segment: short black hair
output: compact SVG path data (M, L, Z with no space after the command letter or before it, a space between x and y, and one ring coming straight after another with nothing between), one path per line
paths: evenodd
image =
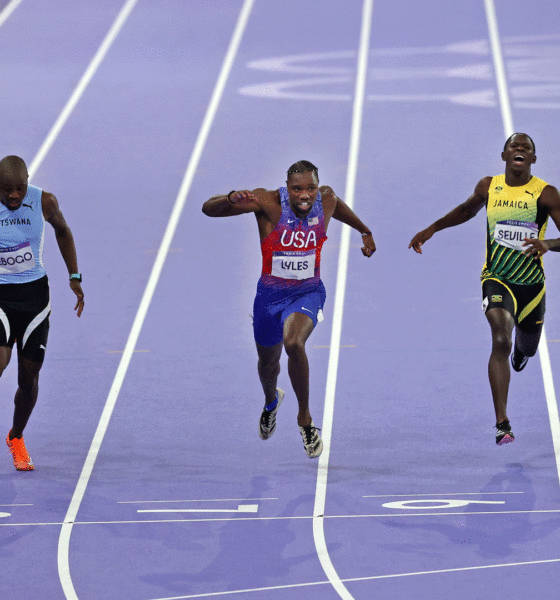
M319 179L318 172L318 168L310 162L306 160L300 160L288 168L287 174L288 178L292 173L302 173L311 172L315 173L318 181Z
M536 150L535 145L533 140L528 134L520 132L516 132L511 135L506 141L504 145L504 150L505 152L507 146L515 135L522 135L527 137L531 142L533 146L533 151L536 155Z

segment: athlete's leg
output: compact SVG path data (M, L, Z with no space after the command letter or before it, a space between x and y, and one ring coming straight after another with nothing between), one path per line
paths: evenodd
M274 346L267 347L256 344L258 355L258 373L265 397L265 405L274 402L276 394L277 381L280 370L280 360L283 344L280 342Z
M8 346L0 346L0 377L8 365L10 361L12 353L12 349Z
M30 360L18 351L18 388L16 392L14 401L15 407L14 412L13 425L8 438L13 439L14 437L21 438L28 421L37 401L39 373L43 363Z
M500 423L507 419L506 409L510 377L509 357L512 345L512 334L514 326L514 320L509 312L501 308L491 308L485 313L491 328L492 338L492 350L488 365L488 372L496 416L496 422Z
M542 331L542 325L537 333L528 333L523 331L518 327L516 325L515 346L521 354L527 357L533 357L537 352Z
M521 361L526 357L532 357L537 353L543 326L546 307L546 297L543 286L542 290L535 294L535 300L528 303L528 307L532 307L528 314L524 314L526 309L520 311L520 316L521 320L517 322L515 328L516 332L514 350L514 356L515 362ZM535 301L541 298L536 306L532 306Z
M309 409L309 366L305 348L305 344L314 328L313 320L308 316L298 312L294 312L287 317L284 322L284 345L288 358L288 371L291 382L299 404L299 408L297 421L299 426L309 426L312 421L311 415Z

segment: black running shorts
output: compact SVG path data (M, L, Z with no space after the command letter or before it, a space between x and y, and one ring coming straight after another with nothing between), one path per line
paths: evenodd
M526 333L539 333L544 321L546 293L544 283L525 285L503 282L494 278L487 278L482 282L483 307L484 314L492 308L502 308L511 314L520 330Z
M49 329L50 301L49 289L47 275L37 280L30 282L14 284L0 284L0 346L6 346L13 348L14 342L17 342L18 351L28 359L38 362L43 361L47 343Z

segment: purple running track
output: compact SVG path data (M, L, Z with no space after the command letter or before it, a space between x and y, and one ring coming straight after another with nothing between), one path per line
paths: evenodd
M504 133L483 1L452 5L435 0L426 3L374 2L366 95L354 209L374 232L379 251L369 261L361 256L359 234L352 232L323 527L329 557L350 598L483 598L506 581L509 599L548 598L558 589L560 490L539 358L532 359L523 373L512 377L509 412L517 440L502 449L493 444L493 414L486 371L490 337L480 306L479 274L484 258L484 217L436 235L418 256L406 247L414 233L469 196L479 178L503 171L499 154ZM320 564L312 532L318 463L305 457L296 424L296 404L283 359L280 384L287 392L274 437L264 444L256 431L262 403L250 315L261 262L254 218L208 219L199 211L203 201L215 193L260 186L278 188L290 163L305 157L319 166L322 181L344 197L362 3L256 0L96 462L70 537L69 569L79 600L192 598L339 598ZM80 321L72 314L73 298L50 230L46 253L53 303L52 327L38 405L25 433L37 469L32 473L15 473L7 454L0 474L1 595L46 600L65 598L57 567L59 536L234 29L243 2L162 1L138 2L32 182L56 194L77 241L87 306ZM2 98L2 156L13 153L32 160L123 4L117 0L101 0L92 5L54 0L48 6L24 0L0 29L7 86ZM557 185L555 126L560 125L558 6L550 0L530 4L495 2L515 129L532 134L539 158L533 173ZM333 221L324 250L322 275L327 289L326 318L308 341L313 419L321 427L342 228ZM560 320L557 257L547 255L547 338L554 377L559 378ZM0 418L9 428L16 371L13 364L4 375Z

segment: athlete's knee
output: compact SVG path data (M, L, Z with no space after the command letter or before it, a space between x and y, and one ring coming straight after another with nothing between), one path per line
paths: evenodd
M284 346L287 353L289 357L295 358L299 356L305 355L305 341L298 337L287 337L284 341Z
M270 374L278 374L280 371L280 361L277 357L271 358L264 358L260 357L258 361L258 368L260 373L266 372Z
M512 342L511 335L506 330L502 329L497 329L492 331L492 351L497 352L503 354L509 355L512 349Z
M18 386L20 390L24 393L30 393L34 391L38 388L39 374L20 373L18 375Z

